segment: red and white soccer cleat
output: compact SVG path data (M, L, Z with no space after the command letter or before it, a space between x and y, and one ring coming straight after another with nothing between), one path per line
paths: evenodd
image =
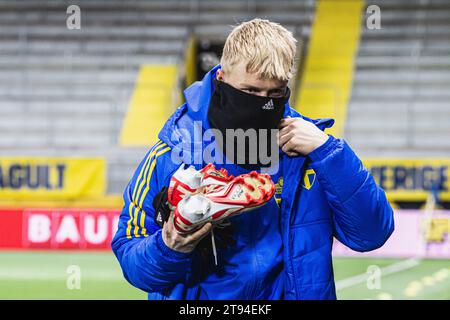
M213 190L217 190L228 184L229 181L235 177L233 175L229 176L227 171L223 168L218 171L213 164L209 164L200 170L201 171L196 170L194 166L190 166L185 169L185 164L181 164L181 165L174 174L171 179L168 191L168 203L173 210L177 205L185 196L201 192L205 192Z
M179 233L187 233L192 232L199 228L207 222L218 223L225 219L245 212L254 209L263 205L271 199L275 191L275 186L269 175L252 172L234 178L225 186L219 189L214 189L204 194L200 193L187 195L179 202L174 214L174 226Z
M226 185L235 177L232 175L228 175L227 169L223 168L217 170L214 165L210 163L200 170L202 175L202 179L201 186L204 187L202 191L207 192L218 189L222 186Z
M174 174L171 179L168 190L168 203L171 208L175 208L180 201L187 195L190 194L195 193L200 186L202 177L201 173L191 166L185 169L185 164L181 164L181 165Z

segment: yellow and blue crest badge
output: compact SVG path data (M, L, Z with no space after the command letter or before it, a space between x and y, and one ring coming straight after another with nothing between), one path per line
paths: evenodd
M302 185L305 189L310 190L313 185L316 179L316 174L314 170L312 169L307 169L305 172L305 173L302 180Z

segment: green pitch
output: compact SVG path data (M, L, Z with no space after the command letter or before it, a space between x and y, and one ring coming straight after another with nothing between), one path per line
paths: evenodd
M345 279L350 285L337 291L338 299L392 299L396 300L411 299L419 299L450 300L450 260L422 260L405 267L405 260L394 259L342 258L334 258L334 264L336 284L339 288L339 282ZM373 265L381 271L381 278L377 287L373 287L374 282L367 278L357 281L355 275L368 274L368 271L373 270ZM392 273L388 272L389 268ZM375 273L369 272L370 275Z
M0 299L146 299L146 294L128 284L123 277L120 267L114 255L108 252L66 252L0 252ZM75 272L80 272L79 289L73 277Z
M128 284L124 279L117 261L111 253L105 252L66 252L0 252L0 299L146 299L146 294ZM420 261L416 264L404 269L400 268L394 272L383 276L386 267L392 271L392 265L396 265L402 260L388 259L362 259L336 258L334 262L335 276L338 286L344 283L345 287L337 291L338 299L450 299L450 260L430 260ZM379 282L369 281L369 289L367 280L357 275L366 274L368 269L373 270L380 268L382 277Z

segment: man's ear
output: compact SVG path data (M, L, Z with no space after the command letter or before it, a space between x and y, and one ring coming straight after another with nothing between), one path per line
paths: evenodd
M218 69L216 73L216 79L220 81L224 81L224 71L222 69Z

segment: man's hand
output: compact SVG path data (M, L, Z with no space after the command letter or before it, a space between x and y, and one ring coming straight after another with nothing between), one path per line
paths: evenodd
M291 156L307 155L326 142L329 136L326 134L312 123L300 118L285 118L281 120L279 127L278 140L279 145L285 153Z
M208 235L212 228L212 223L207 223L202 227L198 230L190 234L179 234L176 230L173 223L173 213L171 213L167 222L163 226L162 233L162 237L165 244L170 248L174 250L179 252L188 253L192 252L200 241L207 235Z

